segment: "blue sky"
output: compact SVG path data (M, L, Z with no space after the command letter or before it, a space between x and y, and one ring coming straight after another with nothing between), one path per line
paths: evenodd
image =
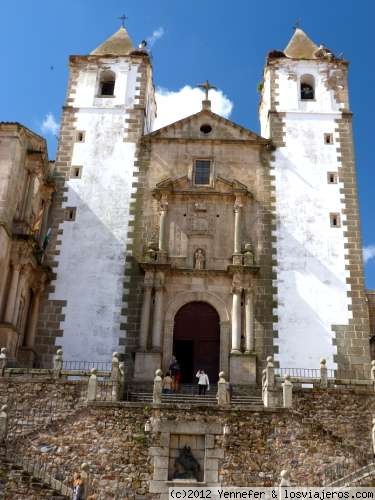
M354 125L363 243L367 250L366 283L369 288L375 288L375 236L373 166L372 152L375 82L373 20L375 16L375 3L370 0L318 0L311 2L292 0L283 1L223 0L126 0L16 0L2 3L0 21L0 45L2 49L2 77L0 81L0 120L18 121L40 133L49 112L58 122L66 92L68 55L73 54L85 54L91 51L119 27L118 16L124 13L128 16L126 26L135 44L156 32L152 48L155 85L177 93L186 85L193 86L207 78L220 88L233 105L230 119L255 131L259 132L257 83L261 80L264 61L268 50L283 49L291 36L296 19L301 19L301 26L317 44L324 44L350 61L350 88L351 108L354 113ZM50 157L54 159L56 142L52 132L54 123L52 119L44 134L48 140Z

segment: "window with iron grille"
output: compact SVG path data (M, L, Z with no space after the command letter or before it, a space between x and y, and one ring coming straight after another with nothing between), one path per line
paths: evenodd
M194 184L199 185L209 185L210 183L211 165L211 160L196 160L195 162L194 175Z

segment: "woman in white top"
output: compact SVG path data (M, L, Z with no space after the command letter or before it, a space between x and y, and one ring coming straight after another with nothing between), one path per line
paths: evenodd
M198 385L199 395L205 395L207 388L209 391L209 379L206 373L201 369L199 369L196 375L196 378L198 378Z

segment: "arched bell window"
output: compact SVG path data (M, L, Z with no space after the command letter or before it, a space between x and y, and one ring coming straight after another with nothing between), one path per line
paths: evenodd
M312 75L306 74L301 77L300 84L300 96L301 100L314 100L315 98L315 83L314 78Z
M104 97L109 96L113 96L114 94L115 80L115 73L111 71L105 71L100 74L99 90L99 95Z

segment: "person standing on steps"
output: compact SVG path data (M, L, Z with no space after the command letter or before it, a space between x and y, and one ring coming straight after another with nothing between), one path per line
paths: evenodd
M174 357L173 356L169 369L170 373L172 377L172 391L174 392L178 392L179 390L180 381L181 373L180 366L176 358Z
M196 377L198 380L198 394L201 395L205 395L206 394L206 390L209 390L209 380L208 376L204 371L203 369L199 369L196 375Z

